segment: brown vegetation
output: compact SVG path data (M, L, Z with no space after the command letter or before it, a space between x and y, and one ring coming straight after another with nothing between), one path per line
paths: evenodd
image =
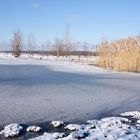
M119 71L137 72L140 72L140 37L136 36L138 37L131 36L133 37L130 37L111 42L106 41L102 42L99 46L98 51L99 58L97 64L102 67L109 68Z

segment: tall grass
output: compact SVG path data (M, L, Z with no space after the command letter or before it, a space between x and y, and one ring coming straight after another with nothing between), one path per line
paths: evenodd
M119 71L137 72L140 72L140 37L136 36L132 36L130 37L118 40L111 42L105 41L100 44L98 50L99 58L97 64L102 67L109 68Z

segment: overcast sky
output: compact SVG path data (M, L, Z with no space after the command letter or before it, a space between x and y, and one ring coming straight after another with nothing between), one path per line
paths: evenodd
M101 38L105 37L109 39L118 39L122 37L125 37L129 35L138 35L140 32L140 0L0 0L0 41L10 39L14 30L19 29L23 32L24 38L27 38L30 34L34 34L35 38L39 41L52 40L56 37L62 37L66 24L69 24L70 28L71 37L76 40L83 41L88 40L86 41L98 43Z

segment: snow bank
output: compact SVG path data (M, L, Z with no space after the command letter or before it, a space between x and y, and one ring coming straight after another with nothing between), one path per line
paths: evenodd
M11 137L18 136L22 130L24 128L18 124L14 123L13 124L7 125L0 133L1 134L5 136L6 137Z

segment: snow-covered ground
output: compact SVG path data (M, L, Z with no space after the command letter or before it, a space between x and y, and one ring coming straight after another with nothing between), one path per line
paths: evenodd
M22 56L21 58L17 59L12 56L4 56L0 55L0 128L2 128L6 125L16 122L20 124L30 124L46 122L54 120L60 120L73 123L74 122L81 122L85 121L89 119L99 119L103 117L114 116L126 111L135 110L140 111L140 74L123 72L125 73L114 72L96 67L87 65L80 62L76 63L65 58L58 59L53 57L40 59L40 58L33 58L29 59ZM99 128L99 136L103 136L102 134L104 130ZM76 131L73 135L84 135ZM88 126L85 126L84 130L87 129ZM122 115L128 115L127 113ZM53 134L48 134L51 136ZM121 131L119 128L119 132ZM89 132L93 130L89 130ZM48 135L47 133L44 135Z
M60 57L49 55L50 56L35 54L30 57L30 55L25 53L24 54L20 54L22 55L18 58L16 58L10 53L0 53L0 60L28 60L29 62L29 63L34 60L46 60L50 62L65 63L70 64L74 63L72 64L88 64L92 65L97 63L96 62L97 57L93 56L89 56L85 57L85 56L60 56Z

